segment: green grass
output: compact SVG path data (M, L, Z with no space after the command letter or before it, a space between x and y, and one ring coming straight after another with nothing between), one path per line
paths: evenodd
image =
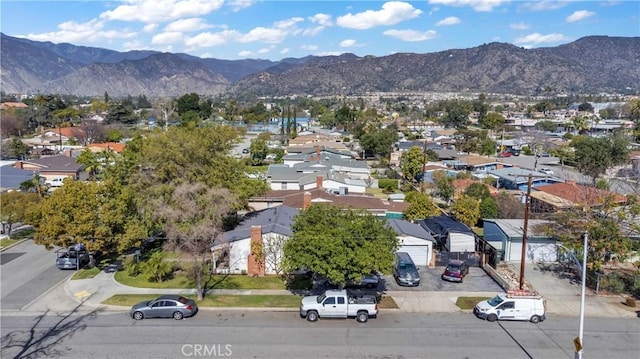
M242 307L273 308L297 308L300 304L301 297L293 295L206 295L203 300L197 302L198 306L203 307ZM102 302L104 304L122 306L132 306L137 303L142 301L155 299L159 295L115 295ZM195 300L195 296L189 295L184 296Z
M0 240L0 248L4 248L9 246L20 241L17 239L3 238L1 239Z
M392 297L388 296L382 296L379 303L378 304L378 308L381 309L397 309L399 308L397 304Z
M458 297L456 304L459 307L464 310L471 310L475 307L478 302L483 301L489 299L489 297Z
M204 280L207 284L207 289L276 289L274 290L286 289L284 281L279 277L275 276L255 277L244 275L213 275L207 283L209 276L204 275ZM134 287L147 288L165 288L190 289L195 288L195 283L183 272L177 272L173 277L162 282L149 281L144 275L133 276L129 276L126 271L118 271L115 275L115 279L122 284Z
M83 279L93 278L98 274L100 273L101 269L97 267L92 267L94 268L85 269L81 269L75 273L74 274L71 278L72 280Z
M34 231L35 233L34 229L29 229L17 230L11 233L10 238L16 240L20 240L33 237Z

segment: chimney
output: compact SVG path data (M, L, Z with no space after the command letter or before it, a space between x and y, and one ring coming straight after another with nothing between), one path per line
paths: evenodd
M305 210L311 205L311 193L309 192L304 192L303 197L303 204L302 209Z
M264 258L260 255L254 254L254 248L258 247L259 249L263 245L262 240L262 226L251 226L250 233L251 236L250 240L251 244L250 245L251 249L249 254L247 258L247 275L254 276L265 276L265 271Z
M320 155L320 146L316 146L316 158L318 163L320 163L321 156Z
M319 189L323 188L323 177L321 176L317 176L316 179L316 188L320 188Z

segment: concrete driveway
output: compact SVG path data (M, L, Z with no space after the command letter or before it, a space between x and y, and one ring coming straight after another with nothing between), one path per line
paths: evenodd
M444 271L444 267L437 267L433 268L423 267L419 267L419 272L421 280L420 285L416 287L406 287L398 285L392 275L384 276L379 289L384 288L385 291L433 291L456 292L503 292L502 288L479 267L471 267L469 273L462 283L449 282L441 279L441 275Z

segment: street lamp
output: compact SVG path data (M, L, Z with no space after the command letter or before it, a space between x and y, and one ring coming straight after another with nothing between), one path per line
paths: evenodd
M588 233L585 232L583 235L583 255L582 272L581 295L580 315L579 328L579 336L574 339L574 345L576 350L575 355L575 359L582 359L582 348L584 324L584 315L586 288L586 278L587 256L588 237Z

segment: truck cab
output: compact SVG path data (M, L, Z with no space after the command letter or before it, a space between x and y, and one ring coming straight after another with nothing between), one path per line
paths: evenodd
M371 295L353 296L349 296L346 290L328 290L320 296L308 296L303 298L300 307L300 316L312 322L316 321L320 318L351 318L355 317L357 321L363 323L367 321L369 317L373 317L377 316L377 301L375 297Z

